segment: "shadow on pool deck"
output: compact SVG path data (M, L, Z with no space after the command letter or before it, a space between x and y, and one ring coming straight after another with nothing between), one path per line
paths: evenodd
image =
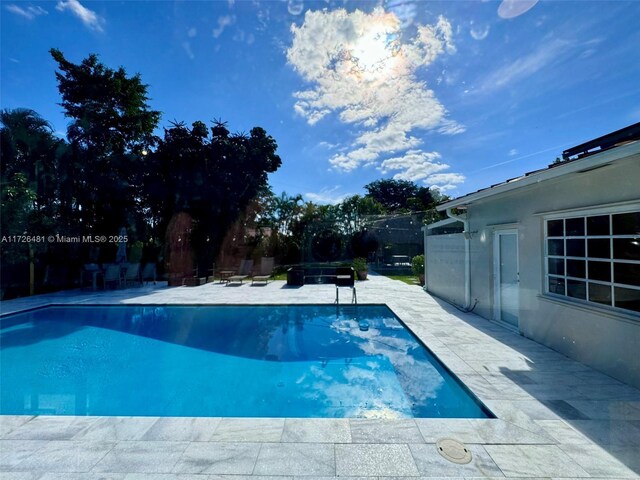
M608 453L640 475L640 390L626 384L536 342L473 314L463 313L441 299L433 299L445 311L471 326L478 332L491 338L492 346L488 351L484 348L469 349L454 335L435 335L489 383L481 385L475 375L462 374L458 375L473 391L482 391L481 398L501 418L510 417L515 421L520 411L552 437L562 442L560 448L571 457L594 465L600 462L606 464ZM607 472L594 468L593 472L606 477Z

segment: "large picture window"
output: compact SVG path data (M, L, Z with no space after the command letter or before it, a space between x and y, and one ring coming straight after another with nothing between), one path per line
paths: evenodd
M640 211L615 213L603 213L545 219L546 293L563 296L578 300L636 312L640 312Z

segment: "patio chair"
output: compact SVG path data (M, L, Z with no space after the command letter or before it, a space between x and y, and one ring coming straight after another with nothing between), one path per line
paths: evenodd
M267 284L273 272L274 266L274 257L262 257L260 267L260 274L252 276L252 284L255 282L262 282Z
M156 283L157 272L156 265L153 261L149 263L145 264L141 276L141 281L146 282L153 281L154 286Z
M132 282L132 284L136 283L141 285L142 283L140 273L140 263L130 263L127 267L124 276L124 280L125 286Z
M240 266L236 275L233 275L227 278L227 286L230 283L240 282L240 283L250 275L253 265L253 260L242 260Z
M117 287L120 287L122 283L121 270L119 265L112 264L107 266L103 278L103 286L106 290L108 284L116 284Z
M84 288L89 285L91 286L93 290L96 290L98 278L104 273L97 264L90 263L92 264L84 264L83 268L80 275L80 287Z

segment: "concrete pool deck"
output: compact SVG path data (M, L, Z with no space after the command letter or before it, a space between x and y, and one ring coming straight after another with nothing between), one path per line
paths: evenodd
M542 479L607 478L612 479L640 478L640 391L475 315L462 312L423 292L420 288L371 274L368 281L357 283L358 303L384 303L497 415L497 419L395 419L195 418L24 416L0 416L0 479L5 480L101 480L251 480L355 478L384 480L389 477L468 479L481 478L533 478ZM274 304L333 303L336 289L331 285L311 285L288 289L281 280L263 286L211 284L195 287L166 288L165 284L105 292L70 291L2 302L1 313L54 304ZM437 452L435 442L444 437L465 442L474 456L470 464L460 465L447 461ZM350 292L341 288L341 299L350 299Z

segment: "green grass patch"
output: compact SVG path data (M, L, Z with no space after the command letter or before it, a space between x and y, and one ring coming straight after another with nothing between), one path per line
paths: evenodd
M419 285L419 281L418 277L411 275L384 275L394 280L398 280L410 285Z

